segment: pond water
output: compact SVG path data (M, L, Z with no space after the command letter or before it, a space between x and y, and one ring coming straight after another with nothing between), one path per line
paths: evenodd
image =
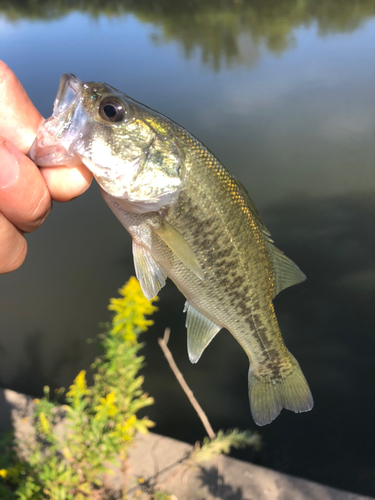
M0 57L15 71L40 112L49 117L61 74L69 71L83 80L104 81L175 120L199 138L247 188L276 244L304 270L308 281L281 294L274 303L286 345L297 358L312 389L316 405L310 413L297 415L285 411L270 425L259 429L265 444L259 453L244 451L235 455L281 471L369 495L375 495L374 427L375 407L375 205L374 144L375 122L375 2L346 0L218 1L203 0L181 3L168 0L132 2L79 2L79 10L64 2L0 2ZM45 384L67 387L80 369L89 367L97 351L85 341L99 332L98 322L108 320L107 301L133 272L130 238L103 202L95 184L85 195L66 205L57 204L43 227L28 236L29 254L21 270L0 277L0 385L37 396ZM172 328L170 347L191 388L204 407L214 428L255 428L250 415L247 392L247 357L227 331L219 334L197 365L191 365L187 358L182 296L170 281L162 291L154 325L145 336L147 365L145 388L157 401L148 413L157 423L156 432L192 442L203 437L201 425L170 371L156 342L167 326Z

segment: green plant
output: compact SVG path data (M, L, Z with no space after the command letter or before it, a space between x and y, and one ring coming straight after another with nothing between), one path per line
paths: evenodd
M198 444L190 456L189 459L192 464L198 464L210 460L216 456L222 454L228 454L232 448L243 448L249 446L259 449L261 446L261 439L259 435L248 431L239 431L238 428L230 431L224 432L223 430L219 430L217 434L214 438L204 438L202 445Z
M65 396L65 404L61 405L56 401L66 392L63 388L56 391L56 400L51 402L49 386L44 387L44 398L35 401L33 432L28 441L22 442L10 432L0 436L0 499L5 500L74 500L114 498L107 495L106 475L113 473L109 467L112 463L120 465L122 481L122 500L126 499L127 458L129 449L137 432L145 433L155 424L146 417L138 418L138 411L154 403L153 399L142 391L143 377L138 374L144 363L144 357L138 353L144 344L139 342L139 335L154 323L145 317L158 309L152 304L156 299L146 300L137 281L133 276L119 291L120 298L111 298L109 308L114 314L111 323L105 325L105 332L99 336L102 353L92 365L93 384L88 386L85 371L80 371ZM215 434L206 416L187 385L168 348L169 328L162 339L158 341L173 371L206 429L208 435L201 445L197 444L188 458L181 462L177 475L218 455L228 453L232 447L260 446L260 437L247 431L219 431ZM157 474L152 482L140 477L136 497L145 493L150 500L176 500L175 496L164 491L164 487L176 472L162 484L157 484Z
M22 500L52 499L57 500L82 500L89 497L96 490L103 490L103 475L111 472L108 465L119 461L123 472L123 498L126 498L126 463L128 450L137 431L145 433L154 425L147 417L140 418L136 415L141 409L153 404L153 399L142 391L143 377L138 374L144 363L144 357L138 354L143 345L139 340L139 335L153 323L144 316L154 313L156 307L144 297L136 279L132 278L119 292L121 297L110 300L109 309L115 313L111 323L100 337L100 343L103 353L93 364L93 384L88 387L84 370L78 374L66 395L66 403L62 407L49 399L49 387L45 387L45 397L35 401L35 437L27 446L27 459L18 461L16 457L17 445L9 448L8 454L3 460L7 465L0 470L0 474L8 483L9 498L18 498ZM59 425L65 419L64 429ZM10 497L12 488L15 493Z

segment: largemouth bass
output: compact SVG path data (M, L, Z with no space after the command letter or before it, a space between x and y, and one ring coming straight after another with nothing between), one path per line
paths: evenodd
M61 79L52 115L41 127L29 154L39 166L67 165L82 162L92 171L101 188L103 198L132 237L135 269L145 296L150 298L156 295L169 276L187 299L185 307L189 358L194 364L221 328L226 328L242 346L250 361L248 380L250 405L253 418L258 425L264 425L275 419L283 408L298 412L308 411L314 406L311 392L297 361L286 348L281 335L272 301L280 291L306 279L300 269L275 246L245 188L232 176L206 147L187 131L166 117L135 101L107 84L81 81L71 74L64 74Z

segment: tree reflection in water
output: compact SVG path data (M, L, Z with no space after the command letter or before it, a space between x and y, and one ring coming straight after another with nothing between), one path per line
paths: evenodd
M294 31L301 27L307 27L316 23L320 36L336 33L350 32L359 28L369 18L375 15L375 0L369 0L316 0L191 0L187 2L175 2L175 0L115 0L82 0L78 1L54 0L40 0L36 2L32 0L0 0L0 12L10 20L29 19L51 20L64 16L72 12L80 12L88 14L94 18L101 16L116 17L132 14L142 23L151 23L158 31L153 35L154 43L178 42L183 49L185 57L189 58L198 50L203 62L218 71L222 66L244 65L249 66L257 61L262 47L278 55L295 44Z

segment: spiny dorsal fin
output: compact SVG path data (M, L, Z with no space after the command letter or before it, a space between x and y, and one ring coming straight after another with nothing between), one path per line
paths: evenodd
M159 291L165 284L166 280L166 276L152 256L145 248L137 244L133 241L133 256L135 269L137 278L139 281L143 292L146 298L150 299L157 295Z
M184 312L187 311L186 325L187 329L187 336L188 352L189 358L192 363L196 363L200 358L203 352L221 328L195 309L187 302L185 304Z
M283 290L289 287L305 281L306 277L296 264L270 242L268 242L268 245L273 263L274 273L274 297Z
M253 215L257 222L265 237L270 251L273 264L275 280L274 285L274 297L284 289L304 281L306 277L304 274L294 262L284 255L282 251L281 251L273 245L273 241L270 233L260 218L259 212L250 198L246 189L238 180L234 179L235 182L240 193L246 202Z
M190 246L179 232L170 224L167 221L163 220L159 226L154 229L156 233L172 251L182 262L185 266L193 272L199 279L204 280L204 273Z
M268 241L272 241L270 232L268 230L261 219L258 211L250 197L246 189L243 185L243 184L233 177L234 183L235 183L237 187L239 192L245 201L249 208L252 214L256 220L260 228L266 237Z

